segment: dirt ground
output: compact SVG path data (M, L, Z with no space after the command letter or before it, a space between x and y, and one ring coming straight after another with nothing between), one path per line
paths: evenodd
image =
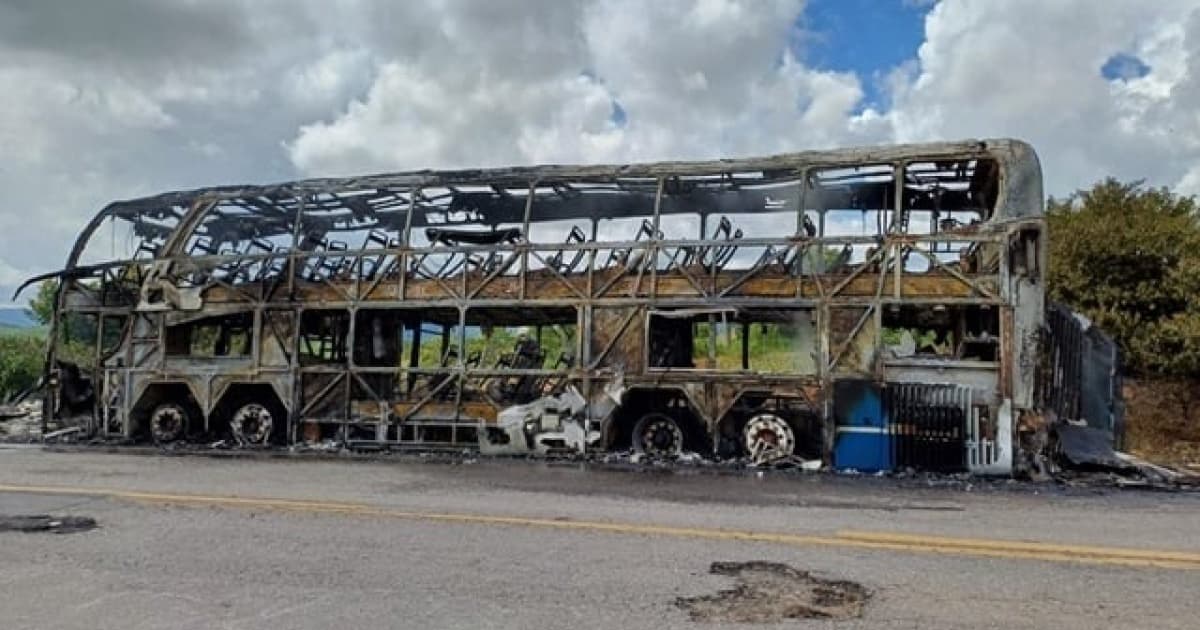
M1129 379L1124 388L1126 422L1124 450L1154 462L1186 467L1200 472L1200 381L1162 381Z

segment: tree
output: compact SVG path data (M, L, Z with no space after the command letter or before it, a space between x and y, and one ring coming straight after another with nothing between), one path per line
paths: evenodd
M39 284L37 292L29 301L29 311L37 321L43 325L48 325L52 317L55 307L55 299L58 286L58 282L54 281L45 281Z
M96 316L77 313L68 313L60 320L57 333L58 345L56 352L56 357L85 367L94 361L97 326ZM28 310L35 320L45 326L50 323L56 306L56 295L60 282L48 279L40 284L36 293L28 302ZM115 329L106 328L110 335Z
M1195 198L1176 195L1165 188L1148 188L1141 182L1122 183L1110 177L1063 200L1050 199L1047 212L1050 237L1048 289L1052 299L1063 302L1080 311L1117 340L1124 351L1127 369L1136 374L1200 377L1200 221Z

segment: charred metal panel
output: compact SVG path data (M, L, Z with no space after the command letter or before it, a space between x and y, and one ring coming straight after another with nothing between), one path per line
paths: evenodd
M944 472L958 471L967 469L966 435L968 426L968 415L972 408L969 389L956 386L913 383L889 383L884 390L884 405L887 414L894 452L894 462L897 467Z
M1040 401L1043 407L1061 419L1083 421L1090 427L1107 432L1119 441L1123 428L1123 403L1121 396L1120 351L1116 343L1082 316L1059 304L1052 304L1047 308L1043 359L1038 380Z
M1109 432L1119 443L1123 434L1123 406L1119 346L1109 337L1094 327L1089 327L1084 339L1085 343L1083 368L1081 375L1081 394L1080 407L1081 417L1092 427Z

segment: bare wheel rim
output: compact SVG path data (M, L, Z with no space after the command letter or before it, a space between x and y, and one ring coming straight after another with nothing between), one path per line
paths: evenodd
M153 440L157 443L167 443L175 441L183 435L187 420L187 413L180 405L172 403L166 403L155 408L150 417L150 430Z
M236 441L241 444L265 444L271 433L273 422L272 413L264 406L257 403L250 403L239 408L233 415L230 422L230 429Z
M640 419L634 428L633 444L636 451L658 457L672 457L677 456L682 452L684 436L681 428L675 419L665 414L657 413L652 413Z
M795 432L787 421L778 415L767 413L753 416L746 424L743 431L744 446L751 459L758 460L769 460L790 456L795 453L796 441Z

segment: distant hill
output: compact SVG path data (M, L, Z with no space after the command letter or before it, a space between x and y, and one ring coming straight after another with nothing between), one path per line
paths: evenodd
M40 323L33 319L28 311L23 308L0 308L0 327L5 328L35 328L40 326Z

